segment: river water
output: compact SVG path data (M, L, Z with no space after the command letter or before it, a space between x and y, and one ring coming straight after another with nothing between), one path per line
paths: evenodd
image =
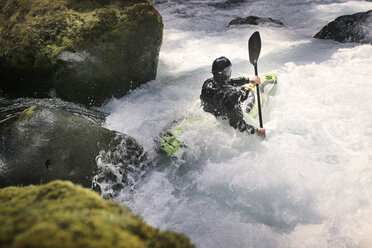
M164 38L161 50L157 80L142 86L121 99L114 99L103 108L109 115L105 124L107 128L123 132L136 138L153 159L157 161L157 168L135 186L131 192L124 191L115 199L128 206L150 224L159 228L185 233L197 247L205 248L218 247L333 247L372 247L372 94L372 46L352 43L344 44L312 38L324 25L341 15L372 9L372 1L337 1L315 0L247 1L160 0L154 2L164 21ZM229 58L233 65L233 77L253 75L254 71L248 59L247 41L254 30L261 33L262 49L258 64L259 73L273 72L277 74L279 79L278 91L263 115L267 136L265 140L242 134L199 109L198 101L202 84L210 75L211 63L215 58L223 55ZM195 114L204 115L205 121L188 128L183 135L187 147L175 158L162 157L154 150L154 140L162 129L173 120ZM253 26L227 26L232 19L250 15L275 18L284 22L283 27L273 25Z

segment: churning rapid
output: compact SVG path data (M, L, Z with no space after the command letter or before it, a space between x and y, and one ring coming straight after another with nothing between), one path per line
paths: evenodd
M163 19L165 27L163 44L161 49L157 80L147 84L120 99L115 99L102 108L109 114L105 124L107 128L123 132L135 138L156 162L156 169L136 184L131 192L123 192L115 199L128 206L152 225L164 229L185 233L197 247L207 248L216 247L333 247L372 247L372 125L372 46L353 43L340 43L312 38L322 27L339 16L372 9L372 1L329 1L309 0L253 1L160 0L154 2ZM267 135L265 140L241 133L202 111L198 103L202 82L211 76L211 62L222 54L232 61L233 77L253 75L254 71L248 57L247 41L254 31L261 32L262 46L258 67L258 73L272 72L278 75L278 89L263 117ZM204 115L206 120L187 129L183 134L187 146L178 157L168 158L156 152L154 142L159 133L173 120L195 114ZM278 19L284 23L283 27L269 24L258 26L227 26L235 17L246 17L251 15Z

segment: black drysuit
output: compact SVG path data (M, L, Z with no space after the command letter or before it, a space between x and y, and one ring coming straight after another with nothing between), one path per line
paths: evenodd
M246 132L252 134L256 133L258 129L251 125L246 123L243 118L243 114L241 106L241 102L242 102L248 99L249 103L246 110L248 113L254 102L254 96L253 92L240 89L239 86L249 83L249 80L245 78L241 78L231 79L225 84L218 83L212 77L204 82L201 93L200 97L204 111L214 114L217 117L227 118L229 120L229 124L236 129L242 132Z

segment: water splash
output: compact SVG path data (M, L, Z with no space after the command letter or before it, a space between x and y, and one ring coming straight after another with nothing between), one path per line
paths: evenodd
M117 199L145 218L147 222L160 228L186 233L198 247L368 247L372 245L368 238L371 231L372 209L372 149L372 114L372 87L370 83L372 63L372 47L368 45L346 44L312 39L313 35L324 25L338 16L372 9L372 3L367 1L279 1L242 1L226 8L217 8L206 1L155 1L165 21L164 42L160 55L160 63L157 81L151 82L121 99L114 100L105 107L109 113L105 126L126 133L136 138L157 163L157 169L139 182L134 193L122 192ZM204 80L210 76L210 65L213 59L222 55L229 57L233 64L233 77L253 74L253 69L248 60L247 39L256 30L260 31L263 44L259 64L259 72L276 72L279 79L278 91L264 115L264 121L268 136L265 140L241 134L224 123L201 111L196 103ZM185 152L174 159L158 156L154 149L154 139L170 121L189 115L204 115L205 121L199 125L192 126L183 133L187 145ZM283 21L284 28L248 26L228 28L227 24L236 17L249 15L271 17Z

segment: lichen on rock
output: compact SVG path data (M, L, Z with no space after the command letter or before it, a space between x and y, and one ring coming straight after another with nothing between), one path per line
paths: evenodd
M162 232L148 225L138 216L131 214L129 209L111 201L104 200L96 193L66 181L56 181L40 186L16 187L8 187L0 190L0 247L7 248L26 247L31 248L50 247L57 248L61 247L77 248L84 247L95 248L139 248L146 247L159 248L163 247L181 248L194 247L184 235L168 231Z
M10 96L47 96L51 89L56 89L57 96L65 100L98 106L111 97L120 97L130 90L155 78L162 35L163 26L161 17L152 4L144 0L121 1L117 0L85 0L81 1L73 0L48 1L38 0L5 0L0 2L0 75L3 82L0 88Z

